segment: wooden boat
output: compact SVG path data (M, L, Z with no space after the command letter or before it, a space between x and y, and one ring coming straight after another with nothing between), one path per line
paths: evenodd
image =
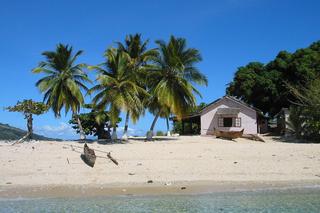
M85 163L91 167L94 167L95 162L96 158L96 156L94 150L89 148L87 144L85 142L84 147L84 154L81 155L81 157Z
M221 138L230 139L230 140L242 137L244 130L243 128L241 131L222 131L214 129L214 134L217 138Z

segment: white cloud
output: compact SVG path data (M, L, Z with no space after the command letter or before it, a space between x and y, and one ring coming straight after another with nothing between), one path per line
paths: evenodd
M63 122L60 122L60 124L58 126L48 125L37 127L34 128L34 132L38 134L43 135L47 137L55 138L68 139L76 139L77 137L76 131L68 124Z
M131 136L144 136L146 134L144 130L138 129L128 128L128 135ZM123 126L119 127L117 129L117 134L119 134L121 136L123 134L124 128Z
M60 122L58 126L52 125L46 125L34 128L34 132L41 135L52 138L69 139L77 139L80 137L79 136L76 132L72 127L72 126L66 123L62 122ZM128 135L131 136L143 136L147 133L143 130L130 128L128 128ZM121 137L123 133L124 127L122 126L117 128L117 133L119 137ZM88 138L94 139L94 137L90 136Z

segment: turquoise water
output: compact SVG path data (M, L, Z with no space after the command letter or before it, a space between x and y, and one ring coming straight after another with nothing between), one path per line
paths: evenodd
M0 212L4 212L8 213L13 212L180 212L270 212L274 213L283 212L287 213L294 212L301 212L305 213L320 212L320 189L304 189L302 190L270 190L262 191L218 193L197 195L177 195L155 196L126 196L108 197L74 198L38 199L20 199L0 200Z

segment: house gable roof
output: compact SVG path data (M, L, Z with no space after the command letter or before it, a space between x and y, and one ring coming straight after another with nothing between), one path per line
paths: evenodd
M225 99L235 102L249 109L257 112L258 113L263 114L262 111L236 98L235 97L226 95L227 96L224 96L210 103L204 108L201 110L199 114L201 114L201 116L204 112L208 111L209 108Z

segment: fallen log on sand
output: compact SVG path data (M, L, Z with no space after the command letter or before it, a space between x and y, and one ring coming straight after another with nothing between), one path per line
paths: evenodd
M110 151L107 155L107 156L111 161L117 165L118 165L118 164L117 160L112 157Z

